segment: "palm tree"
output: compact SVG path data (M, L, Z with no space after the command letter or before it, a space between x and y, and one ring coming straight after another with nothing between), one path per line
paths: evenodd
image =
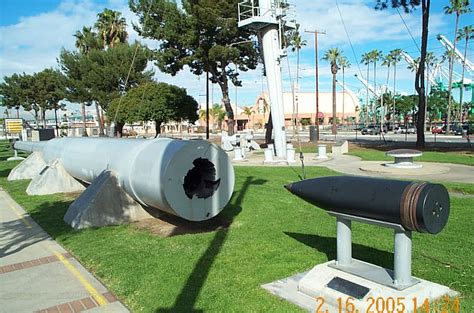
M92 27L88 27L84 26L81 31L77 31L74 35L76 39L75 45L78 49L80 53L86 55L93 50L103 49L103 46L96 33L92 31ZM82 136L87 137L86 116L85 103L81 103L81 109L83 120L83 125ZM103 127L99 112L98 104L96 102L96 110L99 121L99 130L100 134L103 134Z
M221 130L222 128L222 122L224 121L225 117L225 113L226 113L222 106L219 104L215 103L210 111L211 117L212 115L213 123L216 122L217 122L218 129Z
M393 107L392 109L393 117L395 117L396 99L396 84L397 64L401 61L402 57L401 52L402 54L402 50L400 49L394 49L389 52L391 56L392 62L394 68L393 83L393 89L394 93L393 102Z
M470 39L474 39L474 28L472 25L468 25L459 30L458 33L457 39L460 40L465 40L464 58L463 62L462 73L461 83L460 94L460 99L461 111L460 122L462 122L462 112L463 94L464 84L465 66L465 62L467 54L468 42Z
M81 31L77 31L74 35L76 39L75 45L78 49L80 53L87 54L92 50L96 49L97 50L102 49L103 47L98 37L98 34L92 31L92 27L88 27L84 26Z
M127 24L125 18L121 17L121 13L117 11L111 10L106 8L104 11L98 14L98 19L95 26L99 32L103 45L111 48L115 45L119 43L123 43L127 41L128 35L126 28Z
M299 31L299 24L296 24L296 30L291 34L290 41L291 51L294 52L296 51L297 55L296 79L297 86L298 85L299 77L299 70L300 52L301 48L307 44L307 41L302 39L301 35Z
M341 55L337 62L339 65L342 71L342 75L343 79L342 78L343 84L344 87L345 85L345 70L346 68L350 68L351 64L347 58L346 56ZM342 112L343 119L343 123L344 123L345 109L345 100L344 93L343 93Z
M369 67L372 62L372 61L370 53L365 53L362 55L361 62L365 65L367 65L367 75L366 79L368 83L369 80ZM369 88L367 83L366 88L366 110L368 109L369 103ZM366 122L368 125L369 121L369 117L367 113L366 118Z
M289 42L291 47L291 51L294 52L296 51L297 55L296 78L296 86L299 86L299 70L300 56L300 52L301 48L307 44L307 41L302 39L299 29L300 25L296 23L296 29L291 33ZM294 86L292 86L293 96L293 131L295 134L297 123L298 107L295 108L295 102L294 104L295 94L295 90ZM296 115L295 113L296 110Z
M331 66L331 72L333 77L332 80L332 102L333 106L332 123L332 134L337 135L336 118L336 75L339 68L337 62L342 56L342 51L337 48L331 48L326 51L322 59L328 61Z
M469 0L450 0L450 6L446 6L444 9L445 14L455 14L456 16L455 28L453 44L453 51L455 51L458 38L458 28L460 15L471 12ZM454 63L454 60L451 56L449 59L449 69L448 92L448 108L447 119L446 134L449 134L450 130L450 114L452 102L452 96L451 98L452 88L452 79Z
M376 75L376 73L377 61L381 60L382 56L383 56L382 51L375 49L369 52L371 58L374 65L373 70L374 68L374 76L373 74L374 82L374 90L377 90ZM374 123L376 123L376 114L374 114Z
M385 89L381 94L382 94L381 99L381 110L383 107L383 111L386 112L387 110L385 109L384 100L384 94L387 93L388 89L389 80L390 72L390 67L393 63L393 59L391 54L389 52L387 55L382 58L382 66L387 66L387 77ZM381 121L381 129L383 129L382 126L382 118Z
M246 106L248 107L243 107L243 114L246 115L247 115L248 121L248 123L247 124L251 123L250 122L250 116L255 113L253 109L251 108L253 107ZM247 128L249 128L248 124L247 126Z
M428 78L430 77L430 70L439 63L439 61L433 52L428 52L426 55L425 61L426 67L426 75ZM426 120L428 109L429 92L431 87L430 84L430 79L429 79L427 81L427 86L426 91L427 89L425 104L426 102L425 109L425 113L424 130L426 130Z

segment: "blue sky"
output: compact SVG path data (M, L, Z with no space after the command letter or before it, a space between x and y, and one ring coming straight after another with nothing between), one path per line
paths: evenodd
M86 25L91 25L95 22L97 14L106 7L121 11L129 24L130 40L140 39L130 26L136 19L128 8L126 0L0 0L0 78L18 72L34 73L48 67L56 67L56 59L61 48L74 49L74 32ZM338 3L358 60L362 53L375 49L379 49L386 53L395 48L402 48L414 57L418 57L418 51L396 10L375 11L373 8L376 1L348 0L339 0ZM361 70L365 76L365 66L357 64L346 35L334 0L294 0L290 2L296 6L297 20L301 25L301 29L316 29L325 30L327 34L320 36L319 42L320 56L329 48L336 47L342 49L353 65L346 72L346 86L356 93L364 88L353 76ZM443 7L448 5L448 0L432 1L430 25L429 50L440 56L444 49L434 36L440 33L452 40L453 36L455 16L443 14ZM259 70L242 73L243 87L237 88L231 87L230 93L233 103L237 97L238 106L251 105L262 89L266 90L266 83ZM312 35L303 33L303 38L309 43L301 50L300 71L300 90L311 92L314 87L314 48ZM156 71L155 79L184 87L200 102L204 102L205 80L184 71L174 77ZM406 63L401 62L397 69L397 89L407 93L413 93L413 74L406 69ZM291 88L290 73L293 79L296 75L296 55L290 51L288 61L282 62L283 89L288 92ZM420 9L410 14L401 13L416 41L420 42ZM320 90L330 92L331 78L328 64L321 60L320 65ZM384 67L379 67L377 74L377 84L382 84L386 79L388 70ZM461 16L460 26L473 24L473 14ZM214 86L213 102L219 102L221 95L218 87ZM157 48L157 43L150 40L142 40L151 48ZM471 46L468 52L468 58L474 62L474 54ZM461 73L461 66L456 64L455 71Z

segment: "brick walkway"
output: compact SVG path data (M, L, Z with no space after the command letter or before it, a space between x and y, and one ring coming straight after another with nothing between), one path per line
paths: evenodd
M5 191L0 190L0 313L40 312L129 312L126 307L74 258L58 244L45 233Z

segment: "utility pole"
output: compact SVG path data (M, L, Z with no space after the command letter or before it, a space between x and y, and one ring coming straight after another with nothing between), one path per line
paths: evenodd
M326 34L326 32L324 31L312 30L314 31L306 30L304 31L307 33L312 33L314 34L315 42L315 77L316 109L316 141L320 141L319 120L319 83L318 62L318 34Z

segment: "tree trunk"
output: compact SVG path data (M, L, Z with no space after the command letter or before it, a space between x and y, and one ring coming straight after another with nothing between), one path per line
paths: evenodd
M366 88L366 124L369 124L369 88L367 83ZM367 64L367 82L369 82L369 64Z
M343 87L343 91L342 96L343 96L342 101L342 124L345 125L345 91ZM342 69L343 85L345 88L345 68L343 65Z
M266 130L265 137L265 141L267 145L273 143L272 136L273 127L272 118L271 112L270 111L268 118Z
M155 137L153 138L157 138L161 133L161 129L162 121L155 121Z
M46 112L44 109L41 109L41 116L43 128L46 128L47 127L46 120L46 116L45 118Z
M335 135L337 134L337 126L336 121L337 123L336 110L336 74L333 74L332 85L332 112L333 110L332 119L332 134Z
M452 94L452 81L454 62L454 56L450 54L449 61L449 69L448 90L448 101L447 116L446 134L447 136L450 132L450 120L452 101L451 92ZM453 47L452 51L455 51L456 47L457 39L457 34L459 18L459 14L457 12L456 16L455 31L454 36Z
M96 113L98 121L99 129L99 136L104 136L104 129L101 117L99 107L99 105L96 101L95 103Z
M396 74L396 62L394 65L394 78L393 82L394 90L393 107L393 119L395 122L396 105Z
M83 103L81 103L81 108L83 121L83 125L82 136L84 137L88 137L86 125L86 115L85 104Z
M421 50L420 63L417 70L415 80L415 87L419 97L418 114L416 122L417 136L417 140L416 144L417 148L424 148L425 146L424 126L425 114L425 64L427 49L428 28L429 16L430 4L430 0L422 0L422 29Z
M465 68L465 62L467 54L468 40L469 36L467 36L466 39L464 54L464 59L462 69L462 74L460 90L460 123L462 123L463 113L463 109L462 111L463 105L463 91L464 87L463 82L464 84Z
M123 134L123 131L124 123L118 122L117 121L114 127L114 136L119 137L117 138L121 138Z
M57 112L57 108L54 109L55 119L55 123L56 133L56 137L59 137L59 130L58 121Z
M373 124L376 125L377 123L376 119L377 117L376 110L375 106L376 102L373 102L374 109L373 110ZM374 91L376 92L376 61L374 61ZM375 94L375 100L377 100L377 96Z
M228 132L229 136L232 136L235 132L235 125L234 114L230 101L229 95L228 88L227 84L220 84L221 89L223 97L223 101L227 116L227 120Z

